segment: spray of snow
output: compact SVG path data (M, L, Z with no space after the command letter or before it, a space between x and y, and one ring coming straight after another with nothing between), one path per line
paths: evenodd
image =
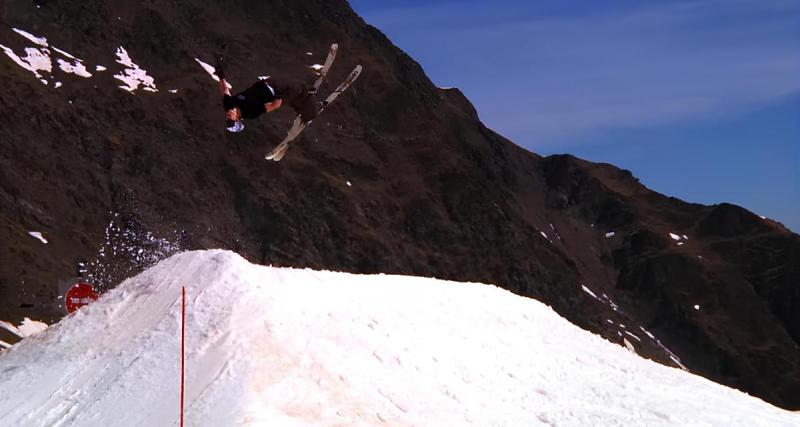
M35 238L39 240L44 244L47 244L48 242L44 237L42 233L40 232L30 231L29 234L30 235Z
M114 75L115 79L122 81L125 85L117 86L132 93L142 85L142 90L153 92L158 92L153 78L147 75L147 72L132 61L126 50L121 45L116 52L118 58L116 62L126 67L123 71Z
M96 287L101 290L107 289L123 279L139 272L176 253L180 250L180 245L176 243L179 239L181 232L177 231L171 235L159 236L150 231L145 230L138 222L123 218L115 212L105 229L105 236L103 244L98 251L95 257L84 265L86 279Z
M673 233L669 233L670 237L674 240L678 241L682 238L678 235Z
M608 238L613 237L615 234L615 232L609 232L605 234L605 237Z
M107 68L101 65L97 65L95 68L96 71L103 71L107 70Z
M169 91L169 92L174 94L178 92L178 90L176 89L171 89L167 91Z
M321 68L324 68L324 66L320 64L315 64L308 67L311 68L315 70L315 71L319 71L323 69Z
M177 425L179 403L181 286L187 285L186 352L186 424L191 426L290 425L616 425L797 425L800 417L740 392L639 357L567 322L546 305L491 286L390 275L368 276L253 266L229 251L183 252L131 279L48 330L19 343L0 355L0 412L6 425L56 425L109 426Z

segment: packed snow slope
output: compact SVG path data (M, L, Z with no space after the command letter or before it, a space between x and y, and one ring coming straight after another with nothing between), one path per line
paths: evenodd
M0 355L0 424L7 426L161 426L179 424L181 287L187 286L186 345L186 418L190 426L383 425L739 425L744 426L799 425L800 416L777 408L758 399L691 374L648 361L571 324L542 303L488 285L466 284L403 276L349 274L255 266L232 252L216 250L179 253L120 285L93 304Z

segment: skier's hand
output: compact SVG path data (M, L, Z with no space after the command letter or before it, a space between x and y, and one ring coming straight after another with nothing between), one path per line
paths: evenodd
M221 55L216 57L215 71L217 75L220 79L225 79L224 64L222 56Z
M268 113L272 112L278 109L282 106L282 99L279 98L274 101L269 103L265 103L265 108Z

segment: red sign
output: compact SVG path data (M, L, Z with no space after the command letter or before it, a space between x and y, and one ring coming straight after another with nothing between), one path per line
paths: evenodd
M91 284L79 282L72 286L67 292L65 297L66 301L66 307L69 314L80 308L98 299L99 295L94 290Z

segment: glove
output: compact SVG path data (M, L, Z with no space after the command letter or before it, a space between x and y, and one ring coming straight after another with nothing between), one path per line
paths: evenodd
M223 59L221 55L216 58L215 71L217 75L220 79L224 79L225 78L224 65Z

